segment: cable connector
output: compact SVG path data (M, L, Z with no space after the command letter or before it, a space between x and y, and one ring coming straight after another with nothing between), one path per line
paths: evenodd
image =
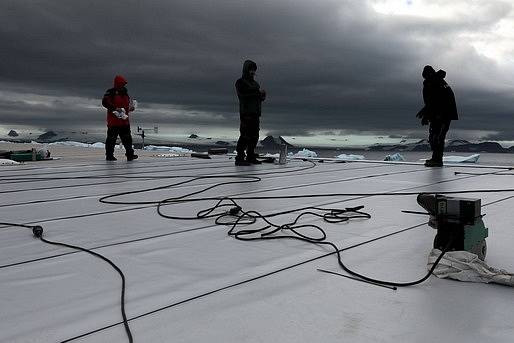
M352 211L353 212L358 211L364 208L364 206L362 205L354 207L348 207L344 210L348 211Z
M32 230L35 238L41 238L43 235L43 229L42 227L38 225L39 226L33 226Z
M233 207L229 210L229 214L235 216L241 211L241 207L239 206L235 206L237 207Z

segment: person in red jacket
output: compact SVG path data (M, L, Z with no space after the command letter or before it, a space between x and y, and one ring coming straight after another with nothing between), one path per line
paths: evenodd
M106 161L116 161L114 154L114 149L118 135L119 135L126 152L127 161L131 161L139 157L133 153L132 141L129 118L129 112L134 111L134 107L126 87L127 81L123 76L117 75L114 79L114 87L107 90L103 97L102 104L107 110L107 137L105 145L106 149Z

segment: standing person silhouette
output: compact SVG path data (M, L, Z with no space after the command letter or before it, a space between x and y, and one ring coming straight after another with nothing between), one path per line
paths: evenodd
M118 134L125 148L127 161L131 161L138 158L138 156L134 154L134 150L132 146L132 141L129 118L129 112L134 111L134 106L129 95L126 87L127 81L123 76L117 75L114 79L114 87L107 90L102 99L102 104L107 110L107 137L105 145L106 151L106 161L115 161L117 160L114 155L114 150Z
M417 115L421 120L422 125L430 124L429 129L429 141L432 152L432 158L425 161L425 166L430 167L441 167L443 164L443 155L446 135L449 129L451 120L458 120L458 116L455 98L454 94L451 88L444 79L447 73L443 70L435 71L432 66L428 65L423 68L422 75L424 79L423 84L423 97L425 105Z
M264 90L260 89L260 84L254 80L257 67L256 63L250 60L246 60L243 65L242 77L236 81L235 86L239 101L240 123L240 136L236 148L237 154L235 161L235 166L248 166L252 164L262 164L256 159L255 148L258 142L259 136L259 130L261 111L261 103L265 100L266 94Z

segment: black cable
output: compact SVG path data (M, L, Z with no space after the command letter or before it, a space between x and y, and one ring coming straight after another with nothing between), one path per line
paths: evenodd
M365 281L359 278L350 276L343 274L331 271L318 268L317 267L317 271L318 271L339 276L351 279L356 281L363 282L377 286L389 289L396 290L397 288L392 286L377 284Z
M416 281L404 283L397 283L372 279L352 271L345 266L340 255L340 250L335 244L325 241L326 234L319 226L311 224L297 224L300 218L307 215L319 216L329 223L346 222L353 218L370 218L369 214L358 211L363 207L340 209L327 209L315 207L308 207L275 213L264 216L255 211L244 212L234 200L283 199L343 196L416 195L420 192L393 192L371 193L338 193L286 196L264 197L212 197L189 199L188 198L224 184L238 183L242 181L233 181L212 185L202 190L177 197L167 199L157 202L157 208L160 214L167 218L184 219L216 218L215 223L222 225L231 225L230 235L241 240L274 239L280 239L284 238L300 240L306 242L331 246L337 255L340 266L347 272L372 283L399 286L410 286L425 281L431 274L446 251L444 250L435 262L433 267L425 277ZM216 205L200 212L193 218L164 215L160 210L162 205L200 201L213 200L219 201ZM293 222L281 225L277 225L266 219L287 213L297 212L301 210L305 211L299 214ZM257 219L263 219L268 225L261 229L253 230L235 230L237 225L254 223ZM169 188L180 184L192 182L199 178L194 178L180 183L149 189L116 194L103 198L110 198L123 195L146 192L151 190ZM475 190L436 192L440 194L472 193L481 192L505 192L514 191L512 188L502 190ZM65 246L94 254L97 254L86 249L56 242L47 241L42 239L45 243ZM321 236L315 237L299 232L306 228L317 229ZM247 178L245 182L258 182L260 178L249 175L237 175L237 177ZM124 296L125 280L123 274L121 273L123 283L122 298L122 311L124 314ZM293 235L275 235L280 231L290 231ZM215 213L215 211L224 207L231 207L228 211ZM102 201L108 203L126 204L126 202ZM123 324L128 324L125 315ZM235 219L227 221L225 220L231 217ZM111 264L117 271L122 272L117 268ZM0 223L6 225L12 225L9 223ZM255 238L251 235L261 235ZM208 175L201 178L210 178ZM227 200L230 203L222 203ZM424 192L430 194L434 192ZM22 227L30 227L26 225Z
M285 211L264 215L254 210L245 212L241 208L233 198L226 197L219 201L212 207L201 211L197 213L197 218L216 218L215 222L218 224L231 226L228 235L240 240L246 241L280 239L293 239L320 245L326 245L334 249L337 255L338 263L346 272L368 282L396 287L403 287L415 285L423 282L428 279L448 249L444 249L429 272L423 278L410 282L395 282L376 279L363 275L352 270L343 263L339 248L333 242L325 241L326 237L326 233L320 226L312 224L297 224L301 217L308 215L321 217L325 221L331 223L342 222L346 222L352 219L362 218L367 219L371 218L370 214L360 211L365 206L341 209L329 209L313 207L307 207ZM267 218L300 211L303 211L291 222L279 225L272 222ZM257 229L245 229L237 231L237 226L242 224L246 225L255 223L258 219L262 219L266 224L264 227ZM299 230L307 228L313 229L319 232L321 236L316 237L301 233ZM228 206L232 206L237 209L240 214L234 215L234 211L212 213L216 210ZM164 218L177 219L194 219L162 214L158 205L158 214ZM280 231L292 232L292 235L275 235ZM235 220L227 222L222 221L228 216L233 216ZM309 209L321 211L322 214L314 212L308 211ZM222 203L226 201L229 203Z
M188 171L192 168L180 168L166 169L157 171L156 169L168 168L170 166L146 166L138 169L154 168L148 171L138 171L127 173L126 173L91 175L77 176L56 176L42 177L39 175L52 175L70 173L82 173L94 171L123 171L123 169L110 169L79 171L67 171L59 173L38 173L36 177L32 174L10 175L2 179L0 176L0 184L6 184L30 182L62 180L101 179L121 178L124 179L160 179L186 177L193 177L197 175L174 175L152 176L145 176L145 174L151 174L182 171L184 170ZM210 169L208 170L226 168L233 165L231 164L227 165L227 162L210 162L210 164L219 164L216 166L211 166L199 168L195 168L195 170ZM372 167L360 167L358 168L349 168L349 170L374 168ZM291 169L292 167L287 166L282 169ZM280 172L272 172L275 173L283 173L284 171ZM249 175L259 174L257 172ZM313 168L310 165L307 169ZM19 176L28 176L22 178ZM240 174L231 174L234 175L242 175ZM130 170L132 171L135 169L131 168Z
M126 283L125 276L121 269L113 262L109 259L100 254L85 248L81 247L60 242L51 241L44 238L43 235L43 228L38 225L32 226L20 224L0 222L1 225L7 225L28 228L32 229L33 235L40 240L45 243L52 245L61 246L85 252L103 260L112 266L118 273L122 279L121 300L120 304L124 327L127 334L129 343L133 343L133 339L131 331L128 322L125 310L125 295Z
M245 196L229 197L233 200L261 200L284 199L313 198L326 197L363 197L386 196L409 196L421 194L439 194L443 195L454 194L490 193L501 193L514 192L514 188L508 188L504 189L477 189L467 190L445 191L435 191L413 192L387 192L365 193L325 193L303 194L292 195L272 196L261 196L243 197ZM189 199L182 199L186 196L182 196L179 198L172 198L160 201L162 207L164 204L185 203L189 202L208 201L206 200L217 201L223 199L229 199L226 197L209 197ZM112 195L109 197L113 197L117 195ZM119 202L118 204L123 204L123 202Z
M211 227L210 225L208 226L198 227L165 233L122 241L114 242L96 246L89 248L90 250L94 250L102 248L120 245L128 243L138 242L158 238L165 237L182 233L200 230ZM71 252L62 253L33 259L24 261L0 265L0 269L16 266L29 263L41 261L73 254L78 253L77 251L69 251ZM485 207L514 198L514 196L508 196L488 203L482 204L482 207ZM393 233L400 233L406 230L400 230ZM415 211L401 211L409 213ZM343 251L349 248L344 248L340 250ZM418 212L421 214L426 215L426 213ZM378 238L384 238L389 236L382 237ZM422 225L427 223L423 223ZM366 241L366 243L370 241Z
M454 175L465 175L482 176L489 175L506 176L510 176L514 175L514 173L505 173L506 170L502 170L500 171L484 173L465 172L454 172ZM512 168L510 168L506 171L508 171L512 170Z
M396 287L403 287L415 285L423 282L428 279L447 250L443 250L433 267L423 278L410 282L396 282L380 280L368 277L349 269L343 262L338 248L334 243L325 241L326 234L322 228L314 224L302 225L296 225L300 218L306 215L312 215L321 217L329 223L344 222L356 217L355 215L347 216L346 213L357 213L360 218L364 217L371 218L369 214L357 211L363 207L340 209L325 209L313 207L307 207L265 215L255 211L241 211L242 207L235 200L260 200L350 196L355 197L388 196L399 196L425 194L431 194L435 192L387 192L365 193L344 193L310 194L276 196L216 197L189 198L196 195L219 186L227 184L251 182L257 182L261 180L253 179L249 181L235 181L216 184L192 193L159 201L157 205L157 213L162 217L170 219L189 220L215 218L215 223L219 225L231 225L228 235L240 240L288 239L294 239L317 244L330 246L337 253L338 263L343 270L366 281ZM217 201L216 205L200 211L193 217L189 217L163 214L162 206L172 204L197 202L199 201ZM100 202L120 204L136 204L140 202L131 202L107 200L115 197L145 192L157 189L170 188L174 185L168 185L155 188L121 193L103 197ZM281 225L274 224L266 218L301 211L306 211L299 214L293 222ZM445 191L434 193L441 194L484 193L514 191L514 189L494 190L481 190ZM259 219L264 220L267 225L259 229L236 231L237 225L247 225L255 223ZM308 236L297 230L308 228L317 230L321 235L320 237ZM287 230L294 235L273 235L282 230ZM331 211L320 214L307 210ZM230 210L214 213L216 211L230 206ZM230 216L236 219L231 221L225 221ZM197 179L188 180L178 184L183 184ZM240 215L233 214L240 211ZM152 201L143 203L156 203ZM239 176L243 178L249 176ZM260 234L260 236L251 236Z

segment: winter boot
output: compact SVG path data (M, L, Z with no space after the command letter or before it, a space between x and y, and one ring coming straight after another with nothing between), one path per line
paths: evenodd
M255 158L257 157L250 157L246 159L246 163L247 162L251 164L258 165L263 163Z
M138 155L132 154L131 155L127 155L127 161L131 161L137 159L138 157Z
M250 166L251 164L251 163L246 161L244 155L242 155L238 154L235 159L235 165L238 166Z
M258 160L257 161L258 153L257 155L254 151L253 153L253 148L251 151L247 153L246 161L252 164L262 164L262 162Z
M106 157L106 161L117 161L117 159L112 155L107 155Z
M440 160L429 159L425 161L425 167L441 167L443 166L443 162Z

